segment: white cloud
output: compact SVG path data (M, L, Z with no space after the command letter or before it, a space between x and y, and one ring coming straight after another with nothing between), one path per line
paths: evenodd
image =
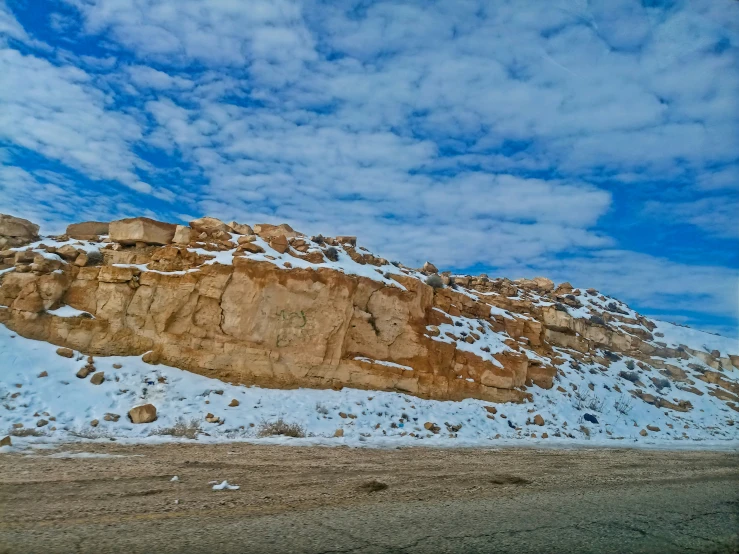
M24 184L58 199L75 174L93 180L91 197L115 197L120 207L100 207L101 213L120 213L138 205L167 216L205 213L249 222L283 220L308 233L357 233L361 242L385 255L415 264L430 259L445 267L484 264L514 272L545 271L598 286L649 306L663 295L651 279L660 274L679 290L712 288L701 297L703 313L717 313L720 294L734 294L726 268L698 266L695 273L713 284L697 285L689 265L619 249L619 228L602 226L612 206L652 220L639 222L645 227L692 223L697 244L707 235L736 239L731 210L736 209L739 94L737 31L726 22L739 17L739 4L698 0L664 9L631 0L558 4L509 1L325 3L291 0L66 0L79 11L80 22L48 15L61 33L72 27L97 43L96 51L73 47L77 35L64 36L65 47L49 59L6 47L0 51L0 138L13 146L3 162L12 163L19 147L66 166L57 173L6 172L8 200L49 221L55 218L52 205L35 208L20 196ZM0 31L31 45L32 29L22 29L5 5L0 3ZM652 203L623 206L618 187L649 187ZM659 245L646 243L645 250L658 251ZM157 200L173 205L154 209Z

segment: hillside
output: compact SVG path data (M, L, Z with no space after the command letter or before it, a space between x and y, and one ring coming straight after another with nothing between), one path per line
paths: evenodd
M13 441L66 440L77 436L163 440L187 428L202 440L253 438L279 419L299 426L316 441L402 443L419 440L460 444L500 440L692 442L737 441L739 347L733 340L646 318L613 297L540 278L520 280L440 273L430 262L416 269L378 257L358 245L355 237L307 237L285 225L225 223L212 217L195 220L187 227L138 218L109 223L87 222L71 225L64 236L42 237L33 223L0 214L0 323L1 399L0 434L10 433ZM157 408L155 421L134 424L127 415L131 408L148 403Z

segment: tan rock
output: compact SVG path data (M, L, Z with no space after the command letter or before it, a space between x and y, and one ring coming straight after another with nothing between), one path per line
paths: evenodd
M39 226L25 219L20 218L5 214L0 214L0 236L10 237L14 238L25 239L29 242L38 237Z
M339 244L348 244L354 247L356 247L357 241L357 237L355 236L337 236L335 241Z
M105 380L104 372L100 371L93 374L90 380L90 383L94 385L98 385L102 384Z
M38 428L45 426L49 423L46 419L39 419L36 423L36 427L40 427Z
M131 218L111 222L109 228L111 240L122 244L135 244L140 241L147 244L162 245L171 244L176 230L176 225L157 221L143 217Z
M220 231L226 232L230 229L224 222L216 218L210 217L202 217L204 218L197 219L190 222L190 226L196 233L200 233L204 232L208 234L214 233Z
M240 405L240 402L236 399L232 399L229 404L228 406L231 407L236 407Z
M645 429L641 429L639 434L642 436L647 436L648 434L646 430Z
M43 378L48 377L48 372L46 371L41 371L37 376L37 378Z
M175 231L173 238L173 242L177 244L181 244L186 245L190 243L191 239L191 228L186 226L181 225L177 225Z
M103 420L107 421L116 422L120 419L120 415L112 413L106 413Z
M68 348L61 347L56 350L56 354L63 357L68 358L73 358L74 356L74 352L72 349Z
M65 234L74 239L81 240L93 240L102 235L109 235L109 223L105 222L88 221L88 222L75 223L68 226Z
M438 273L438 270L436 266L430 262L426 261L428 262L425 262L422 268L422 271L426 273Z
M654 432L658 432L662 430L658 427L653 425L648 425L646 426L647 430Z
M269 224L257 224L253 226L253 232L266 241L278 236L283 236L287 238L291 238L299 236L300 234L292 229L288 224L273 225Z
M334 437L340 438L344 436L344 430L340 428L341 429L337 429L334 434Z
M242 235L253 235L254 233L252 227L246 224L240 224L232 220L228 225L233 232Z
M6 436L1 439L0 440L0 447L7 446L12 446L11 436Z
M284 236L277 236L273 238L269 241L269 246L281 254L287 251L289 247L288 239Z
M98 419L95 419L91 420L90 424L93 428L98 426L99 425L99 421Z
M239 245L238 249L251 253L264 253L264 249L256 243L250 242L246 242Z
M79 370L76 374L76 378L77 377L81 379L85 379L90 373L94 371L94 369L88 366L85 366Z
M535 415L533 421L535 425L539 426L543 426L545 423L544 419L540 414L536 414L538 415Z
M153 422L157 419L157 412L156 407L151 404L145 404L133 408L127 413L132 423L137 424L141 424Z

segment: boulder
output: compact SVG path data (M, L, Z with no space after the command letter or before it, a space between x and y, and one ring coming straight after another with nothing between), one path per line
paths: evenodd
M139 217L115 221L111 222L109 228L111 240L126 245L132 245L137 243L141 243L157 245L163 245L170 244L173 240L177 225L157 221L149 218Z
M199 234L204 232L208 234L215 233L220 231L225 232L229 232L229 227L222 221L216 218L210 217L203 217L190 222L190 227Z
M438 270L436 266L430 262L426 261L428 262L425 262L422 268L422 271L426 273L438 273Z
M271 248L282 254L286 252L289 248L289 244L285 236L276 236L270 240L269 244Z
M253 232L264 240L268 240L278 236L283 236L287 238L293 238L299 236L300 234L292 229L291 225L285 224L281 224L277 226L264 223L266 224L257 224L253 226Z
M181 225L177 225L173 239L173 242L179 244L189 244L191 239L191 228Z
M72 349L63 347L57 349L56 352L57 355L67 358L73 358L74 356L74 352Z
M545 422L543 417L539 414L538 414L534 417L533 422L538 426L543 426Z
M105 222L88 221L88 222L75 223L68 226L65 234L74 239L81 240L93 240L102 235L107 235L109 232L109 223Z
M105 380L104 372L100 371L95 373L94 373L90 380L90 383L94 385L98 385L102 384Z
M240 224L232 220L228 225L233 232L242 235L253 235L254 233L252 227L246 224Z
M38 237L39 226L25 219L19 218L5 214L0 214L0 236L9 237L20 239L25 239L30 242Z
M10 436L6 436L1 439L0 440L0 447L7 446L11 446L12 444L12 442Z
M133 407L128 413L129 418L133 424L140 424L151 423L157 419L157 411L155 406L151 404L147 404Z

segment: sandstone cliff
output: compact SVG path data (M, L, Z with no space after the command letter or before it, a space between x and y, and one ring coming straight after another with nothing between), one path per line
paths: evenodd
M229 382L276 388L358 388L405 392L427 398L444 400L481 399L496 402L524 402L539 390L558 387L557 379L568 371L608 371L611 364L628 362L633 374L623 376L630 396L663 409L690 412L697 380L709 385L708 393L733 410L739 409L739 388L736 377L739 349L728 340L644 318L620 302L591 289L583 290L541 278L521 280L442 274L430 263L418 271L376 256L356 244L355 237L307 237L285 225L224 223L207 217L182 227L142 218L106 223L90 222L70 226L66 235L39 239L37 225L0 215L0 291L0 321L24 337L46 341L92 355L143 355L146 363L161 363ZM676 385L668 396L662 383L664 379Z

